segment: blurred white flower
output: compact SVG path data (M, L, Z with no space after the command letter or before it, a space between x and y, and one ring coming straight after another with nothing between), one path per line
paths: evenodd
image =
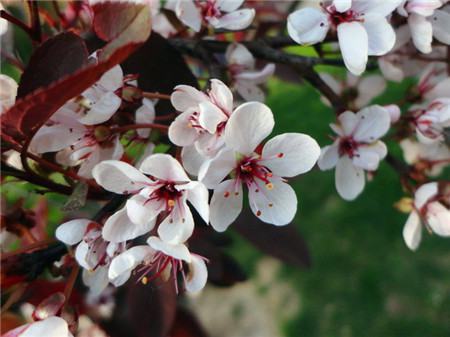
M17 93L18 85L15 80L8 76L0 73L0 115L2 114L12 106L15 104L16 97Z
M1 335L4 337L65 337L73 337L69 330L67 322L63 319L55 316L51 316L43 320L23 325L7 332Z
M437 99L431 102L426 109L420 111L415 120L417 139L424 144L435 142L444 142L445 138L443 133L445 129L450 127L450 98L440 98L442 99Z

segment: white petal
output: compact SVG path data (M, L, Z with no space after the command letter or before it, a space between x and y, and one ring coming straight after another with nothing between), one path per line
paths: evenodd
M184 24L192 29L196 32L200 31L202 20L200 10L196 6L192 0L184 0L182 1L178 1L176 7L175 11L177 16L180 20Z
M45 126L38 130L35 136L34 136L30 145L30 150L35 153L39 153L54 152L59 151L72 145L82 138L87 130L79 124L79 126L75 128L71 125L57 124L53 126Z
M360 119L359 115L356 114L350 111L346 111L342 113L341 113L338 118L339 122L339 126L342 128L343 134L341 134L334 129L335 132L339 135L346 135L344 136L352 135L356 128Z
M427 207L427 222L435 234L445 237L450 236L450 210L448 209L439 202L431 202Z
M208 159L199 153L194 145L190 145L192 146L186 146L182 148L181 155L183 166L187 172L191 175L196 176L198 176L201 165Z
M23 337L43 337L41 336L50 337L66 337L70 336L67 323L64 319L55 316L51 316L41 321L38 321L30 324L23 333L19 333L18 336ZM14 335L10 336L13 337Z
M90 292L95 296L99 296L108 285L109 281L108 276L108 269L105 265L92 270L83 270L82 276L83 282L87 287L88 285Z
M366 0L364 1L352 1L352 9L358 13L362 13L369 14L376 13L385 17L391 14L404 0L388 0L390 1L382 0Z
M233 106L233 96L229 88L221 81L217 79L211 79L211 88L208 94L212 100L214 104L215 104L225 112L229 114L232 112Z
M161 239L166 242L172 244L177 244L185 242L192 234L194 229L194 221L190 210L185 201L179 201L166 218L161 223L158 228L158 234Z
M339 159L338 144L337 140L334 144L322 148L320 156L317 163L319 167L322 171L331 169L335 167L336 166Z
M221 11L226 12L230 12L234 11L240 7L244 2L246 0L217 0L216 3L216 7Z
M335 7L337 11L342 13L345 12L351 8L352 0L333 0L333 3L332 3Z
M185 85L179 85L175 87L174 91L171 96L171 102L175 109L179 111L183 112L191 108L195 108L200 102L208 100L208 97L202 92L191 86Z
M417 213L414 210L409 216L407 220L403 229L403 237L406 244L411 250L415 251L418 247L420 243L422 236L422 231L420 219Z
M395 31L387 20L387 19L382 16L375 14L370 15L365 16L363 25L366 30L368 38L368 55L374 55L378 56L387 54L394 47L396 39Z
M190 181L189 177L188 177L180 163L174 158L170 155L166 154L158 153L150 156L145 159L140 167L140 171L144 172L144 173L155 177L162 180L178 182L186 182Z
M362 74L365 70L368 58L368 38L367 33L363 25L358 22L347 22L338 25L337 29L339 44L345 65L349 71L356 75Z
M207 280L208 273L205 261L201 258L195 255L191 255L191 262L189 265L189 272L186 279L185 286L187 291L191 293L196 293L203 289L206 284Z
M334 76L328 73L319 73L320 78L337 94L339 95L342 93L343 87L342 82L337 80Z
M112 160L108 160L100 163L95 166L92 172L93 176L98 184L109 191L120 194L125 194L140 190L152 181L138 170L129 164L121 161Z
M424 95L427 100L432 100L444 97L450 97L450 77L446 77L448 78L443 79L438 83L430 90L425 93Z
M107 92L101 96L99 100L92 105L85 116L78 120L85 125L93 125L102 123L110 119L114 113L118 110L121 104L121 99L117 95L112 92Z
M145 260L150 259L154 253L154 249L147 245L142 245L138 246L135 246L125 251L117 256L112 260L109 268L108 275L109 279L113 281L119 277L124 274L128 274L141 263Z
M396 82L400 82L402 81L404 77L404 73L401 67L399 67L388 59L389 58L381 57L378 59L378 63L380 70L385 78L392 81Z
M217 23L212 25L216 28L221 28L231 30L241 30L246 28L251 25L255 15L255 9L242 9L224 15L224 16L220 17Z
M165 209L165 204L163 201L155 200L151 200L139 194L134 196L127 200L126 207L128 216L132 223L144 227L148 227L151 225L150 231L153 228L156 218L159 214L159 213Z
M153 123L155 118L155 111L154 104L150 99L144 98L143 98L142 102L142 106L137 109L135 113L135 120L137 124L140 124ZM147 128L143 129L137 129L137 131L138 135L142 138L148 138L150 133L151 129Z
M229 226L238 216L242 209L243 193L241 184L239 184L233 179L227 180L221 183L215 188L210 205L210 221L212 226L216 231L221 232L225 231Z
M185 186L181 186L187 191L187 200L192 204L204 221L208 224L209 222L209 203L208 205L209 197L208 191L203 183L193 181Z
M185 245L181 243L177 244L171 244L162 240L158 237L152 236L147 241L148 245L154 249L162 252L166 255L170 256L176 259L185 261L189 263L193 260L189 251Z
M267 167L276 175L282 177L291 177L310 171L320 156L320 148L316 141L311 137L305 134L295 133L285 133L269 140L264 146L262 152L262 159L261 164Z
M171 142L178 146L188 146L193 144L199 137L196 129L192 125L190 120L192 112L189 110L176 117L174 121L170 124L168 134L169 138Z
M355 155L352 159L354 165L358 167L362 168L366 170L373 171L377 169L380 161L382 159L387 155L387 149L384 143L380 141L376 142L376 143L368 145L363 145L359 146L357 151L356 151Z
M415 201L414 201L416 208L420 210L425 204L427 201L437 195L438 191L438 185L435 181L430 183L424 184L422 185L416 190L415 195Z
M252 83L247 81L237 81L234 86L234 87L237 92L245 101L250 102L250 101L263 102L265 101L265 95L264 91L255 84Z
M417 49L423 53L429 53L433 50L431 46L433 35L433 29L431 23L424 17L420 15L416 14L411 14L408 18L408 23L411 31L413 42Z
M288 16L287 27L289 36L296 42L300 44L314 44L324 40L329 30L329 23L327 15L321 11L317 9L307 7L294 12Z
M249 102L243 104L237 108L231 116L225 128L225 143L230 147L242 154L251 154L260 143L264 139L272 132L274 125L274 120L272 112L268 106L258 102Z
M371 75L362 78L358 86L358 96L355 101L355 105L359 107L365 107L369 103L375 98L379 96L385 90L386 86L386 81L382 76L378 75Z
M199 112L200 110L199 119L199 124L210 133L215 133L217 129L218 124L227 120L228 118L222 110L217 106L211 102L206 101L199 104Z
M138 224L132 223L127 214L127 207L125 207L115 213L107 219L103 228L102 233L103 238L108 241L116 243L123 242L130 240L147 233L154 227L155 221L150 220L143 224Z
M406 3L406 8L409 13L415 13L424 16L430 16L433 14L434 10L442 6L443 1L441 0L415 0L411 1L408 1L407 5Z
M244 71L238 74L236 74L234 78L239 82L240 81L244 81L256 84L263 84L267 82L268 78L274 74L275 70L275 64L271 63L269 63L265 65L263 69L259 70L254 70Z
M237 43L231 43L227 48L225 55L228 65L239 65L243 66L247 69L253 69L255 65L255 60L253 56L247 48L243 44Z
M206 187L212 189L216 187L236 166L236 162L235 155L234 151L227 149L223 149L218 153L216 157L207 161L201 166L198 177L201 182L205 184Z
M293 219L297 210L297 198L295 193L291 186L281 181L271 181L273 188L268 189L265 184L252 185L249 189L249 200L250 206L253 212L261 221L278 226L288 225Z
M450 45L450 13L443 10L436 10L430 20L432 24L433 30L433 36L439 41L445 44Z
M87 219L76 219L64 223L59 226L56 230L55 235L57 239L69 245L74 245L82 240L89 224L94 221Z
M116 65L108 71L101 76L100 80L95 84L100 86L104 89L108 91L113 92L119 88L122 87L123 83L123 73L122 69L120 65Z
M95 266L90 263L89 258L91 254L90 255L90 250L89 246L85 241L81 241L77 246L75 250L75 258L78 264L82 267L87 270L92 270Z
M335 181L336 188L340 196L344 199L349 201L353 200L363 191L365 183L365 178L363 169L355 167L350 159L346 156L340 158L336 166Z
M354 139L358 141L371 143L375 141L386 134L389 129L390 125L390 115L388 111L380 106L375 105L366 108L358 112L358 117L360 117L360 121L358 124L354 133Z

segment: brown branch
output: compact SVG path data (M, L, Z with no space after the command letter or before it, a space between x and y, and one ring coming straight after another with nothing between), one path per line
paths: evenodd
M159 99L170 100L171 96L171 95L157 93L151 92L142 92L142 96L151 99Z
M168 131L168 126L160 124L150 123L147 123L143 124L134 124L126 125L118 127L111 128L111 132L116 133L120 133L138 129L157 129L161 131L166 132Z
M28 0L27 2L30 14L31 20L31 31L33 40L40 42L42 41L41 26L40 22L39 13L38 1L34 0Z

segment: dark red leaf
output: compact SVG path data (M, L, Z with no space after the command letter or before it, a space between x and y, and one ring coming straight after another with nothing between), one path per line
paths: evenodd
M305 241L302 236L298 233L293 224L281 227L279 227L264 223L258 220L250 210L244 210L234 224L232 225L235 230L263 252L279 259L284 262L297 267L311 267L311 262L310 255Z
M207 334L194 315L190 312L184 309L180 308L177 311L175 321L169 336L173 337L207 337Z
M87 64L88 52L84 42L82 38L75 34L70 32L65 32L47 40L34 51L26 68L21 77L18 89L18 99L41 87L47 86L53 82L67 75L72 74Z

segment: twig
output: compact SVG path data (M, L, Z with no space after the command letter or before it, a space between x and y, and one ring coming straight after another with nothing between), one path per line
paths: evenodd
M39 16L39 12L38 1L32 0L28 0L27 2L30 13L31 21L31 27L32 37L34 41L40 42L42 41L41 28L41 26Z
M170 100L171 96L170 95L157 93L151 92L142 92L142 96L151 99L161 99Z
M143 124L133 124L121 126L119 127L111 128L111 132L116 133L120 133L125 132L130 130L143 129L149 129L149 128L153 129L157 129L166 132L168 131L168 126L160 124L152 123L147 123Z

